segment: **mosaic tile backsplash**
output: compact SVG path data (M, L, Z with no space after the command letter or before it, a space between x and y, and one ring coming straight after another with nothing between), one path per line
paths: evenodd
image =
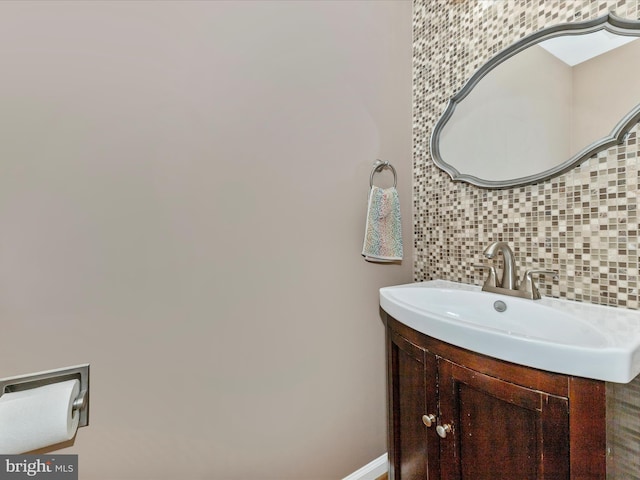
M415 253L414 280L420 281L438 278L480 285L485 278L471 266L483 259L482 252L491 241L507 241L514 249L519 269L536 267L553 269L559 272L558 282L541 278L539 284L544 294L580 301L634 309L640 309L638 294L638 199L640 172L638 164L640 127L634 128L625 143L602 152L565 174L535 185L502 190L487 190L454 181L434 165L428 151L431 131L449 100L483 63L513 42L533 32L555 24L596 18L613 10L619 17L640 19L640 0L584 0L576 1L537 0L414 0L414 225ZM640 480L640 376L627 385L607 383L607 480Z
M438 278L480 285L484 279L483 272L473 269L472 265L483 260L482 250L493 240L507 241L514 250L520 275L525 268L548 268L559 272L559 280L540 278L539 285L543 294L575 300L634 309L640 308L638 293L638 195L640 180L638 163L640 127L633 129L626 142L602 152L565 174L539 184L503 190L488 190L452 180L433 163L429 153L429 139L433 128L449 100L482 64L507 46L527 35L555 24L597 18L613 10L618 17L640 19L640 0L583 0L577 1L531 0L414 0L414 222L415 253L414 280L420 281Z

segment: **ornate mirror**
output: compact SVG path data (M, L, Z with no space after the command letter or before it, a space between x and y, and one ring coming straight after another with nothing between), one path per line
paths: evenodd
M559 25L539 31L515 43L491 59L475 73L461 91L453 97L433 130L430 147L434 162L454 179L487 188L508 188L542 181L567 171L598 152L622 141L627 133L640 119L640 21L622 19L610 14L595 20Z

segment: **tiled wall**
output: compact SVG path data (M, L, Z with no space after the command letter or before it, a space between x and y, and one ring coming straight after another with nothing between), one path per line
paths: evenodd
M640 307L638 292L638 193L640 182L638 161L640 129L636 127L625 144L602 152L566 174L535 185L505 190L488 190L453 181L433 164L429 151L429 139L432 129L448 101L480 66L501 50L526 35L555 24L596 18L612 11L622 18L640 19L640 0L579 0L573 1L534 0L416 0L414 8L414 189L415 281L437 278L479 284L483 282L483 273L473 269L472 264L483 260L482 251L493 240L507 241L514 249L520 272L525 268L537 267L557 270L560 274L558 281L540 279L541 291L546 294L569 299L636 309Z
M432 163L428 146L431 131L449 99L480 66L499 51L526 35L554 24L595 18L612 11L622 18L640 19L640 0L601 1L505 0L416 0L414 8L414 187L415 281L440 278L469 283L482 284L482 274L470 266L482 259L482 251L492 240L505 240L514 248L520 269L534 267L551 268L560 272L559 280L545 285L542 291L546 294L574 300L638 309L638 192L640 188L639 149L640 127L634 129L625 144L602 152L566 174L536 185L504 190L487 190L453 181ZM640 381L639 377L629 384L607 384L608 456L608 480L640 480Z

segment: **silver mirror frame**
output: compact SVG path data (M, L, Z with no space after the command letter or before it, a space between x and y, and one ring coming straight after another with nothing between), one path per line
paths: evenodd
M453 180L466 182L479 187L499 189L517 187L540 182L554 177L568 171L599 152L623 141L631 128L640 121L640 103L624 117L618 123L610 134L596 141L562 163L541 173L509 180L492 181L461 173L442 159L439 147L440 135L447 122L452 116L457 106L489 72L508 59L527 48L548 39L568 34L587 34L602 30L625 36L640 36L640 21L618 18L613 12L593 20L555 25L527 36L508 47L489 60L475 73L455 96L451 98L444 112L434 127L430 140L430 150L433 161L441 169L448 173Z

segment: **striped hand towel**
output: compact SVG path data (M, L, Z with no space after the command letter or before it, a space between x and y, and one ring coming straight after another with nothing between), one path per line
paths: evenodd
M366 226L362 254L367 261L378 262L389 262L403 260L403 245L399 196L395 187L385 189L373 186L370 191L367 214Z

